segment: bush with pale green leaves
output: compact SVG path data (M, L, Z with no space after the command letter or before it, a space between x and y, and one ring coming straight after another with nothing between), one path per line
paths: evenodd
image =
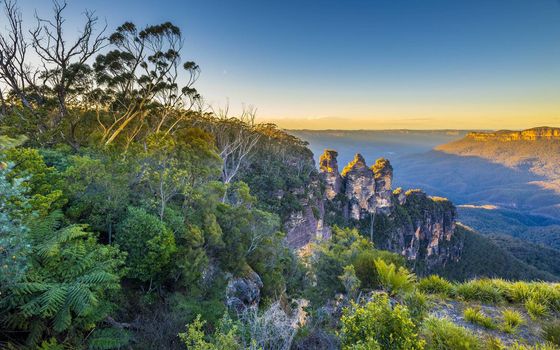
M354 304L345 310L341 319L342 327L341 331L342 349L383 349L406 350L420 350L424 348L424 341L419 337L417 325L414 323L406 306L400 304L392 305L387 294L377 294L372 297L372 300L363 305Z

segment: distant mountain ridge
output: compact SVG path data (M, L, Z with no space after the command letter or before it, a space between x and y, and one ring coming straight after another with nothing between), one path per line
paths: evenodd
M538 127L520 131L502 130L491 132L471 132L467 134L465 138L477 141L525 141L548 140L560 140L560 128L548 127Z

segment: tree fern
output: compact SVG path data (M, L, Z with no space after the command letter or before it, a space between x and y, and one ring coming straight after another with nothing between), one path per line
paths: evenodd
M11 286L0 304L0 308L7 311L6 316L2 317L0 326L28 331L28 344L34 346L46 336L62 335L66 334L75 336L105 318L111 308L107 306L106 296L107 290L119 288L119 278L115 271L125 260L116 248L100 245L82 224L65 227L60 227L61 213L54 212L42 221L32 225L29 235L31 248L27 258L30 262L26 275L22 281Z

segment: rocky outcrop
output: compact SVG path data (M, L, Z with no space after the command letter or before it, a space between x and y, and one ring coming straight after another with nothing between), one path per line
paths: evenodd
M379 158L372 167L374 173L375 185L375 196L376 200L375 207L377 213L389 214L393 206L393 192L392 187L393 169L389 161L384 158Z
M410 190L405 193L405 198L402 212L394 215L393 222L400 222L401 226L397 224L394 233L385 240L381 240L378 244L380 248L399 252L408 259L419 264L418 268L423 271L430 271L436 268L444 266L451 261L457 261L460 257L464 243L455 234L456 225L455 221L457 213L455 208L451 202L444 198L436 197L430 197L420 190Z
M284 224L286 232L286 241L289 247L294 249L298 249L313 241L324 239L330 237L330 227L324 225L324 201L319 190L314 190L320 188L320 181L311 181L308 191L307 196L303 194L304 189L299 189L302 193L296 193L293 197L298 197L301 209L291 213L289 217Z
M230 278L226 289L226 305L232 310L240 313L249 308L258 307L260 300L260 291L263 286L263 283L259 275L255 272L251 270L243 277L234 277Z
M502 130L494 132L472 132L467 134L466 138L477 141L534 141L543 139L548 140L560 140L560 128L544 127L539 127L521 131Z
M455 234L456 209L447 199L428 196L420 190L410 190L405 192L401 189L392 190L393 169L388 159L380 158L370 168L361 154L356 154L354 158L344 169L340 175L341 181L340 190L337 192L332 180L338 177L338 167L332 167L336 162L336 151L329 150L320 158L326 161L321 163L321 178L328 182L324 184L328 191L325 195L326 211L335 211L339 213L325 213L329 219L337 216L344 218L347 224L366 230L378 248L395 252L401 254L414 263L419 273L432 270L460 258L463 243Z
M337 194L343 193L347 200L344 212L345 217L355 220L361 220L376 214L389 214L393 207L392 181L393 175L393 169L389 161L383 158L378 159L375 164L369 167L361 154L356 154L354 158L343 170L341 174L338 173L338 167L336 159L337 153L332 150L326 150L321 157L320 168L321 178L324 179L326 201L327 200L333 201Z
M343 170L341 174L344 180L344 191L345 195L348 200L348 206L347 213L348 217L357 220L364 218L375 212L375 183L373 171L367 166L363 157L361 154L356 154L354 158Z
M333 150L325 150L320 158L319 165L321 177L325 186L325 195L327 199L331 200L340 192L342 184L342 180L341 176L339 172L337 160L338 153Z

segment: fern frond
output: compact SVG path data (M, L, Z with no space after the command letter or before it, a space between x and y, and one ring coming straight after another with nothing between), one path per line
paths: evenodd
M109 328L105 329L96 329L89 339L89 349L94 350L106 350L119 348L127 345L130 341L130 335L127 331L113 328Z
M23 283L18 283L14 285L10 288L10 292L16 295L21 295L32 294L36 293L43 292L49 289L49 285L44 283L36 282L21 282Z
M39 300L42 305L40 309L41 314L46 317L51 317L61 308L65 301L66 297L67 290L65 286L58 284L59 285L54 285L47 291L42 294L39 298Z
M77 279L77 283L92 284L96 285L110 283L114 282L117 278L116 276L107 272L103 271L96 271L89 274L83 276Z
M72 319L70 310L68 306L66 306L59 310L54 318L53 323L53 329L57 332L62 332L68 329L71 324Z
M87 308L95 301L95 298L90 290L86 286L78 284L76 284L69 287L68 292L68 304L78 315L82 315L86 313Z

